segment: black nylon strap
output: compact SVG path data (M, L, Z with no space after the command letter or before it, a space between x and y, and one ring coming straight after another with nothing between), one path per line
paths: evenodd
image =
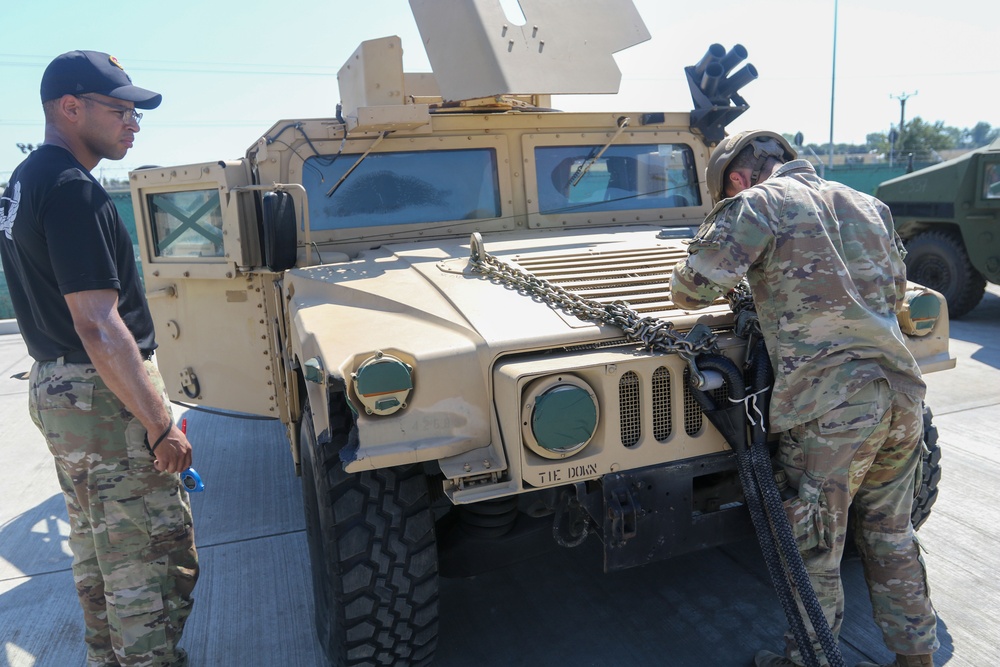
M155 450L159 444L163 441L173 428L173 422L167 428L156 440L152 445L150 449L151 453L155 454Z

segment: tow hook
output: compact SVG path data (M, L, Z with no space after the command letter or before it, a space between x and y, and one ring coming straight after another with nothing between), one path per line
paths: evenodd
M626 486L618 486L608 490L607 506L609 519L611 523L610 530L610 540L616 546L622 546L630 539L637 535L637 523L638 505L630 489Z
M687 362L691 385L695 388L703 391L708 389L709 382L704 373L700 370L696 361L701 347L709 340L715 336L712 330L702 323L698 323L684 336L685 349L680 350L679 355Z

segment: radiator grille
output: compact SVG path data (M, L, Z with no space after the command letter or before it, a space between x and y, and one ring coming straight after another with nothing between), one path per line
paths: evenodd
M632 447L639 443L642 435L642 385L638 374L632 370L623 374L619 382L620 432L622 444L627 447ZM652 428L654 438L661 443L668 440L673 430L671 403L672 392L670 384L671 379L670 372L666 367L660 366L653 373L649 389L652 400Z
M658 367L653 375L652 382L653 424L654 438L660 442L664 442L670 437L672 430L670 371L664 367Z
M622 444L628 448L638 444L641 436L641 398L639 378L635 372L629 371L623 374L619 383L620 427Z

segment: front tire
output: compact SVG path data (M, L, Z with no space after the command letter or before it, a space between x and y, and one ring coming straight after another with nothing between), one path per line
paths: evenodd
M389 665L413 666L430 664L436 646L438 627L438 559L426 477L420 464L354 473L345 472L338 454L351 438L358 437L352 416L345 402L335 400L331 410L331 436L328 441L318 442L307 405L301 428L303 493L312 573L317 634L329 661L334 666Z
M908 279L941 293L946 298L950 318L957 319L972 310L984 298L986 279L974 268L958 235L941 231L926 231L915 236L906 242L907 255L905 259Z

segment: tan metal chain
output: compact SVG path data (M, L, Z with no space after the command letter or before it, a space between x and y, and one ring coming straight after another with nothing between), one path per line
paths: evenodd
M529 296L536 297L551 307L560 309L585 321L605 323L620 328L631 341L640 342L652 351L680 354L693 367L693 360L700 353L717 352L717 335L704 325L697 325L685 335L678 333L671 322L656 318L642 316L621 300L606 304L580 296L546 280L529 274L505 263L486 252L480 235L475 233L471 242L472 251L470 261L474 269L495 281Z

